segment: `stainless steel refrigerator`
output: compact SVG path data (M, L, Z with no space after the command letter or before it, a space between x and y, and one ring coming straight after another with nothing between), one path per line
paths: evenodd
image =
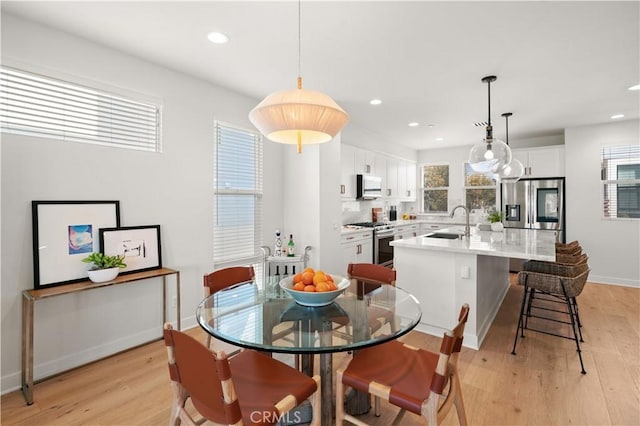
M515 183L503 183L501 187L501 200L504 217L503 223L505 228L514 228L544 230L557 233L557 241L565 243L565 178L540 178L538 179L522 179ZM511 271L521 271L523 261L518 259L510 259L510 267Z

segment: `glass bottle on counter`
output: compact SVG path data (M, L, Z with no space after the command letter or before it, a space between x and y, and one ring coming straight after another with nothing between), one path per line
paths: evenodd
M287 256L290 257L294 257L295 255L295 243L294 243L292 234L290 234L290 238L288 243L287 246Z

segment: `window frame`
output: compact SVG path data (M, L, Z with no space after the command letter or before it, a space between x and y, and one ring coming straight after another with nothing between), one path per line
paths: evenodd
M449 195L451 187L451 164L447 162L435 162L433 163L424 163L420 165L421 175L420 183L421 201L421 211L423 214L440 215L449 215ZM429 187L425 185L425 169L428 167L437 167L441 166L447 166L447 186L439 186ZM427 211L425 204L425 195L426 191L445 191L446 197L446 210L440 211Z
M620 179L617 177L619 170L619 166L625 166L634 165L640 167L640 145L632 143L626 144L602 146L600 150L601 184L601 189L600 193L601 201L601 214L603 220L640 220L640 215L637 217L618 217L619 209L618 196L620 186L640 186L640 178L636 179ZM611 188L616 194L608 198L606 194L608 186L614 186ZM612 162L612 164L604 166L606 161ZM613 210L613 213L606 214L609 210ZM615 154L618 158L612 158ZM605 158L606 153L610 156ZM607 203L613 204L608 207ZM640 189L635 190L640 192Z
M469 206L467 199L468 190L494 190L494 201L493 205L481 207L480 208L487 211L494 209L500 211L498 206L499 198L498 192L499 190L499 183L497 178L493 174L489 173L476 172L470 167L468 162L464 161L463 165L462 182L464 202L465 206L470 209L478 209L478 207ZM471 176L477 174L483 175L492 180L494 184L488 185L479 185L475 186L467 184L468 177L467 173L470 169L473 173L468 176Z

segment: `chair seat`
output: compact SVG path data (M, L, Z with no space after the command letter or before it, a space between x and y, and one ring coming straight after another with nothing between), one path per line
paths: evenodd
M429 397L430 389L428 385L432 380L437 364L439 355L425 350L411 348L398 341L394 340L377 346L357 351L343 374L343 383L363 392L369 392L371 382L390 387L389 402L417 414L421 414L422 404Z
M251 413L273 413L272 419L277 419L277 414L274 408L274 404L290 394L294 396L297 401L303 401L316 391L316 382L311 378L296 370L261 353L251 350L244 350L229 360L233 381L243 415L244 424L254 424L255 418L251 420ZM266 383L270 384L266 388L262 385Z

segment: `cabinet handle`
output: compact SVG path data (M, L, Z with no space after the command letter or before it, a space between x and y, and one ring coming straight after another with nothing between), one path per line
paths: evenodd
M355 238L352 236L350 237L346 237L346 240L351 240Z
M366 173L370 173L371 171L371 166L368 164L365 165Z
M357 248L356 254L361 254L361 249L362 247L360 243L359 245L358 243Z
M391 196L391 189L387 189L387 196Z
M407 196L410 197L411 195L411 191L409 190L407 190Z
M343 184L341 185L340 186L340 194L345 194L346 190L345 185Z

